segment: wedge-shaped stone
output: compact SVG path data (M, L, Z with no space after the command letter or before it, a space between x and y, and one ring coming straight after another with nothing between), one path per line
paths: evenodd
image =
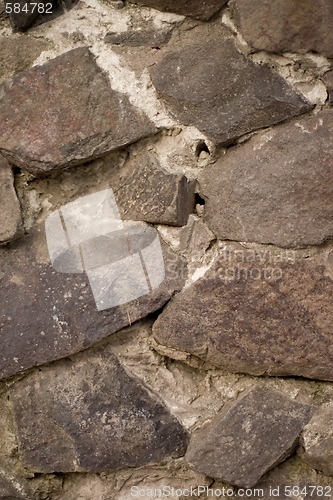
M49 241L52 258L55 268L51 265L43 228L39 232L1 249L0 250L0 299L1 303L0 316L0 337L1 341L0 378L5 378L31 367L52 361L82 350L152 312L160 308L172 295L176 290L180 290L186 278L185 269L180 259L161 241L163 264L162 273L148 262L156 257L149 249L136 248L132 249L137 260L133 268L121 267L123 253L123 239L119 239L120 254L116 255L118 248L114 239L114 253L110 254L104 253L103 238L90 240L90 246L84 246L84 261L87 267L87 274L75 266L75 251L63 253L57 257L52 246L57 240L57 232L54 239ZM128 297L133 295L128 287L132 280L126 281L128 275L132 278L131 271L136 276L140 265L139 249L146 264L150 287L149 291L147 284L147 277L144 273L140 282L146 283L147 290L137 293L132 301ZM110 263L110 258L118 262L118 270L110 276L108 268L103 275L101 266ZM112 306L111 286L115 286L115 292L122 300L116 302L120 305ZM107 304L103 306L102 288L105 284ZM138 247L143 235L138 233L136 240ZM140 226L143 230L148 226L141 222ZM57 241L62 244L60 232ZM155 252L162 253L158 246ZM57 230L56 225L49 230ZM99 268L100 274L95 276Z
M325 110L313 116L305 117L293 123L282 125L270 131L259 134L241 146L228 150L227 154L214 164L206 169L199 180L200 186L200 194L206 199L205 212L206 222L219 238L231 240L271 243L281 247L298 247L319 244L333 236L333 144L331 139L333 132L333 110Z
M316 262L311 259L293 260L293 254L280 252L275 254L269 250L260 256L252 250L242 248L236 252L225 252L204 276L174 297L153 325L154 336L161 348L171 348L169 355L173 356L172 349L191 354L217 366L232 372L242 372L254 375L301 376L316 379L333 380L333 359L332 324L333 320L332 297L333 288L332 269L324 257Z
M271 71L267 65L257 65L238 52L233 41L227 39L223 41L219 40L195 45L176 52L169 53L156 65L151 68L152 81L159 95L163 98L180 121L188 125L194 125L210 138L219 143L227 143L248 132L277 123L287 118L309 111L312 106L281 77Z
M114 356L104 348L93 352L82 354L72 360L64 360L35 372L16 384L10 395L19 436L20 451L25 462L32 471L45 473L56 472L91 471L96 472L116 470L125 467L138 467L146 464L159 462L169 456L177 457L185 454L188 438L187 433L175 417L170 414L164 405L135 379L129 376Z
M221 479L234 485L248 488L254 486L265 473L284 460L295 449L300 432L309 419L311 407L291 400L283 394L260 385L241 395L231 407L223 408L211 423L192 436L185 459L191 467L214 478Z
M167 11L205 21L209 19L228 2L225 0L162 0L130 0L134 3L143 5L163 11Z
M2 155L0 153L0 245L8 242L16 238L22 234L23 228L20 203L17 197L14 185L14 180L12 170Z
M272 3L270 0L233 0L234 16L246 41L252 46L259 50L265 50L273 52L318 52L330 58L333 58L333 5L331 0L322 0L319 4L309 0L302 0L301 5L299 0L277 0Z
M107 75L103 73L97 65L91 52L86 48L77 48L57 57L43 65L28 69L15 76L11 81L6 81L0 89L0 149L11 162L36 174L75 165L97 157L107 152L136 141L154 132L154 127L147 117L130 103L126 96L112 90Z

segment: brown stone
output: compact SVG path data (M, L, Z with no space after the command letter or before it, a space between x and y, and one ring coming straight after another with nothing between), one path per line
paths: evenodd
M185 125L194 125L208 137L218 143L229 143L238 137L253 130L275 124L285 119L308 111L312 106L281 77L273 72L267 65L256 64L237 51L234 41L227 39L204 42L199 45L193 45L178 51L169 53L150 70L152 81L159 95L165 100L173 114Z
M165 276L161 284L148 293L128 302L103 310L98 310L94 298L86 273L77 274L73 273L73 262L68 260L68 272L58 272L51 266L45 239L44 229L39 228L39 231L17 242L0 249L0 299L1 303L0 318L0 336L1 342L0 379L9 377L28 368L59 359L84 349L163 306L176 290L180 290L186 278L186 272L183 264L167 245L161 242L165 269ZM139 228L150 228L142 223Z
M10 398L18 431L20 451L25 462L31 471L44 473L81 471L94 472L110 471L128 467L136 467L158 462L170 456L177 457L185 454L188 438L187 433L175 417L171 415L164 405L134 378L128 375L115 356L105 348L87 354L79 355L74 360L64 360L35 372L16 384L11 391Z
M330 58L333 58L333 5L331 0L322 0L320 4L309 0L286 0L277 0L272 3L270 0L234 0L234 15L243 36L248 43L256 49L274 52L318 52Z
M110 32L106 34L104 41L111 44L118 45L136 47L144 46L151 47L159 47L167 44L170 39L172 34L172 30L139 30L123 32L119 33L115 32Z
M226 4L228 0L152 0L130 0L134 3L147 6L159 10L172 12L181 15L187 16L204 21L208 20Z
M240 372L256 375L290 376L300 376L314 379L333 380L333 348L331 330L333 315L331 299L333 286L331 269L323 257L315 261L311 259L298 259L290 252L267 250L260 252L242 247L237 250L225 251L206 274L174 297L159 316L153 327L154 339L162 346L170 348L170 357L174 357L172 350L191 354L209 363L235 373Z
M205 210L205 219L209 226L220 239L269 243L282 247L298 247L319 244L333 236L333 146L331 138L333 133L333 111L326 110L312 116L302 118L295 122L282 125L271 130L257 135L244 144L232 149L212 166L207 167L199 180L201 196L206 199Z
M328 94L328 100L332 105L333 101L333 70L332 70L328 72L323 76L323 80L327 88Z
M22 235L23 229L20 203L17 197L14 185L14 179L11 167L8 164L4 158L0 153L0 245L8 242Z
M192 436L186 455L186 460L191 467L211 477L222 480L237 486L250 488L258 482L262 475L284 460L296 447L301 430L310 418L310 407L292 400L283 394L260 385L253 388L240 396L235 403L222 409L211 422Z
M0 149L11 162L36 174L79 164L102 155L107 152L136 141L154 132L154 126L143 113L131 105L126 96L112 90L107 77L97 65L91 52L86 48L81 47L70 51L40 66L36 66L20 73L11 81L5 82L0 90Z

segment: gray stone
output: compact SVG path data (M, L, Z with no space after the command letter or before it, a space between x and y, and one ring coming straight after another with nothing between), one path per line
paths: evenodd
M17 383L11 390L10 398L18 431L20 451L30 470L43 473L84 471L89 472L98 472L115 470L127 467L138 467L151 463L157 463L170 456L177 457L185 454L188 438L187 433L175 417L171 415L164 405L134 378L128 375L115 356L105 347L87 354L79 355L74 360L64 360L35 372Z
M193 283L173 298L155 322L153 328L154 339L163 347L171 348L169 355L173 357L173 350L191 354L209 363L235 373L240 372L256 375L296 376L333 381L333 351L331 326L333 321L332 299L333 283L329 263L323 258L295 259L294 253L267 249L261 252L241 247L237 250L226 250L214 263L204 276Z
M331 0L322 0L319 4L309 0L302 0L300 9L300 0L277 0L272 3L270 0L234 0L234 14L237 23L245 40L254 48L273 52L297 52L304 53L312 51L320 53L328 57L333 58L333 5Z
M9 14L10 23L14 31L23 31L27 29L33 22L38 16L38 10L36 5L32 7L31 3L26 0L15 0L15 2L10 0L5 0L5 4L7 8L13 10ZM47 0L38 0L38 3L42 4L46 7ZM19 7L18 12L14 12L14 4ZM24 10L27 9L27 12Z
M328 99L330 103L333 103L333 70L332 70L328 72L323 76L323 80L327 88L328 94Z
M333 147L331 139L333 132L333 110L326 110L312 116L302 118L295 122L286 124L255 136L246 143L228 151L223 157L212 166L207 167L199 180L199 192L206 199L205 210L205 219L209 226L219 238L228 240L249 241L274 244L281 247L300 247L322 243L333 236Z
M268 66L256 64L237 51L234 41L226 39L203 43L185 48L168 54L150 70L152 81L159 95L163 98L180 121L187 125L194 125L208 137L218 143L227 143L253 130L275 124L283 120L310 110L312 106L281 77L273 72Z
M332 428L333 412L333 404L331 402L324 405L318 410L304 429L301 438L301 444L303 448L303 452L300 453L301 457L308 465L317 470L322 471L325 475L333 476L333 432Z
M144 221L152 223L181 226L186 224L189 216L194 211L195 203L195 181L188 179L185 175L169 173L162 168L154 156L143 153L133 157L118 171L111 173L110 184L112 186L122 219Z
M296 447L300 432L309 419L311 407L291 400L283 394L260 385L253 388L240 396L235 403L222 409L212 421L192 436L186 455L186 460L191 467L214 478L223 480L234 485L249 488L255 485L264 474L286 458Z
M158 31L154 30L140 30L123 32L119 33L115 32L110 32L106 34L104 41L115 45L130 46L135 47L139 46L158 47L165 45L169 42L172 34L172 30L162 30L162 29Z
M167 11L205 21L208 20L226 4L228 0L157 0L130 0L134 3L143 5L163 11Z
M8 164L4 158L0 153L0 245L8 242L21 236L23 232L22 220L20 203L17 197L14 185L14 179L11 167Z
M42 65L28 69L15 76L11 81L6 81L0 89L0 149L11 162L36 174L79 164L102 155L107 152L134 142L154 132L155 128L143 113L131 105L127 97L111 89L107 75L103 73L97 65L91 52L86 48L81 47L70 51Z
M51 266L45 239L44 229L39 228L38 232L0 249L0 300L1 304L0 321L1 356L0 361L0 380L9 377L28 368L59 359L85 349L100 340L146 316L162 307L176 290L180 290L186 278L184 263L161 241L165 271L164 281L150 292L126 303L104 310L97 310L93 294L86 274L73 274L69 265L69 274L58 272ZM141 222L140 229L150 230L149 226Z

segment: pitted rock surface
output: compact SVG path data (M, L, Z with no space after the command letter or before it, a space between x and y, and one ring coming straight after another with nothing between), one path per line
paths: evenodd
M166 273L164 281L150 293L124 304L102 311L97 310L93 295L86 274L67 274L55 271L50 262L43 228L38 232L0 250L0 299L1 303L0 320L0 335L2 346L0 361L0 379L7 378L28 368L62 358L87 348L96 342L129 325L162 307L176 290L181 289L186 278L184 265L165 243L161 242ZM17 306L17 296L21 302L18 310Z
M0 235L0 245L8 242L22 235L23 231L22 217L20 204L14 186L14 178L12 170L2 155L0 153L0 210L1 214Z
M258 482L262 475L282 461L293 451L298 441L298 436L310 417L311 407L292 400L283 394L260 385L239 396L235 403L222 409L212 422L192 436L186 455L186 459L190 466L197 470L217 479L221 479L237 486L251 488Z
M300 0L277 0L272 3L270 0L233 0L235 18L241 30L242 35L249 44L256 49L274 52L317 52L329 58L333 58L333 5L331 0L322 0L319 5L310 0L302 0L300 9Z
M90 50L82 47L70 51L42 65L28 69L15 76L12 80L4 83L0 90L0 151L14 164L25 168L31 172L38 174L79 164L102 155L107 152L134 142L155 132L155 128L146 116L131 104L126 96L111 89L107 76L98 67Z
M266 249L261 256L249 248L223 253L207 273L173 298L153 325L154 339L162 346L193 355L209 363L232 372L241 372L254 375L297 376L333 381L333 348L331 338L331 327L333 316L331 300L333 288L332 275L325 259L316 262L311 259L292 260L292 256L281 254L272 255Z
M228 0L152 0L130 0L134 3L144 5L159 10L172 12L181 15L187 16L204 21L208 20L226 4Z
M205 219L209 226L220 239L268 243L283 247L298 247L319 244L333 236L333 146L331 138L333 131L333 110L325 110L316 115L302 118L295 122L279 126L269 131L257 135L241 146L231 149L212 166L207 167L199 179L200 193L206 200L205 209Z
M310 110L312 106L281 77L275 73L266 65L255 64L240 53L232 40L226 38L190 46L179 51L169 53L150 70L152 81L159 95L165 100L171 111L183 124L195 126L208 137L218 143L227 143L253 130L275 124L286 119Z
M177 457L185 454L188 438L187 433L175 417L171 415L164 405L134 378L128 375L115 356L103 349L90 353L89 357L80 355L74 360L65 360L35 372L16 384L10 394L10 398L19 435L20 451L29 469L35 472L70 472L83 471L98 472L115 470L125 467L138 467L146 464L159 462L167 457Z

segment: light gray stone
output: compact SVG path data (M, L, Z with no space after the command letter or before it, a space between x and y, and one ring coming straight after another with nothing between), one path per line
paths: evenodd
M208 166L199 179L199 192L206 201L205 208L205 219L209 226L220 239L243 241L251 241L274 244L281 247L300 247L322 243L333 236L333 144L331 139L333 132L333 110L325 110L313 116L308 116L257 135L244 144L232 149L212 166Z
M4 158L0 153L0 245L8 242L21 236L23 232L23 227L20 203L17 197L14 185L14 178L11 167L8 164Z

